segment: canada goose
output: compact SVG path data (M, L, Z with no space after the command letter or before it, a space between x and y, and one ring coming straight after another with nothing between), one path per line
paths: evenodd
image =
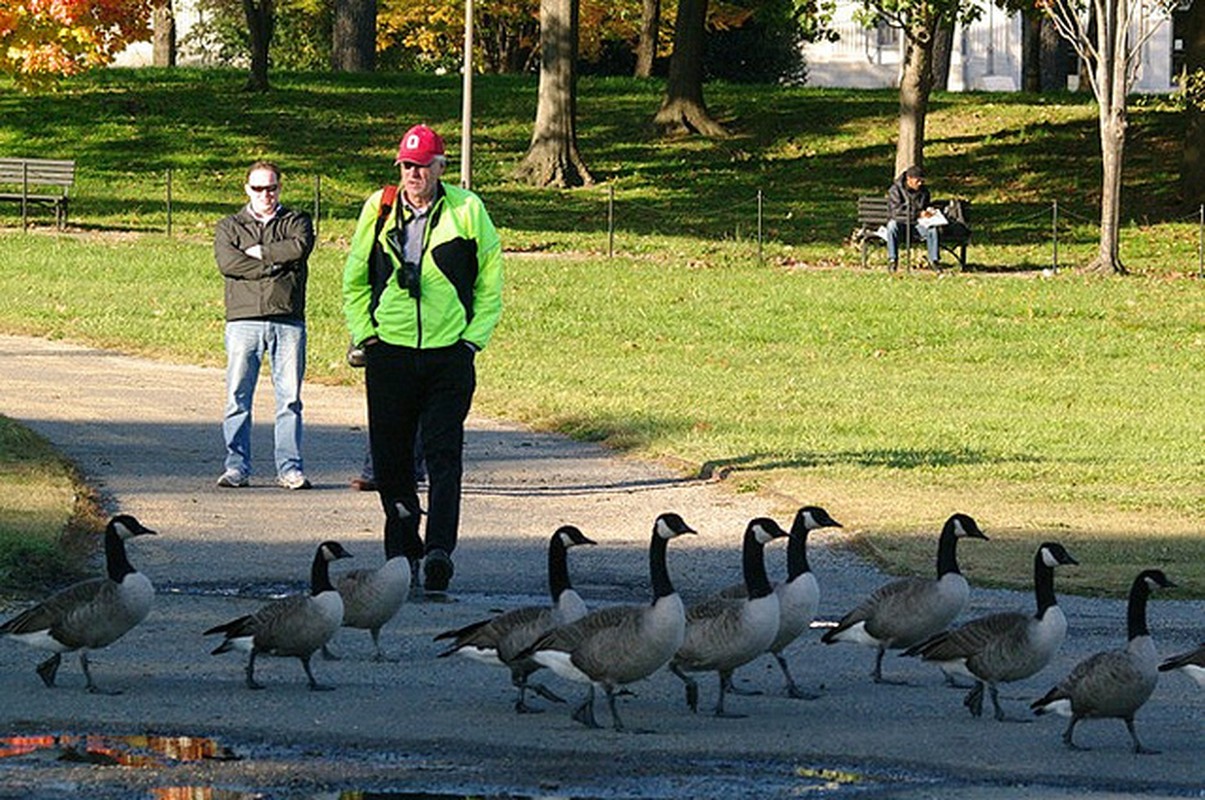
M956 552L957 541L962 538L988 539L971 517L959 513L951 516L944 525L939 540L936 559L937 579L910 577L893 581L881 586L822 636L821 641L827 644L848 641L876 647L877 651L872 677L876 683L897 683L882 678L882 660L886 650L906 648L944 629L961 612L968 598L969 586L959 570Z
M210 653L215 655L236 650L250 653L246 667L246 685L253 690L265 688L253 677L257 654L299 658L307 676L310 690L328 690L334 688L316 683L310 667L311 656L331 638L342 623L344 602L329 579L329 561L352 557L338 542L328 540L318 546L312 563L309 595L293 595L272 601L260 607L256 612L206 630L203 635L224 634L224 641Z
M53 651L53 655L38 665L36 671L47 687L53 687L63 652L80 651L79 661L86 680L87 691L93 693L119 694L100 690L94 682L89 667L88 652L111 644L140 623L148 615L154 595L154 587L148 578L133 567L127 556L124 541L133 537L156 534L127 513L110 518L103 536L107 576L83 580L63 589L0 625L0 633L39 649Z
M343 627L370 631L374 647L373 661L397 661L385 657L379 643L380 631L397 613L409 595L414 567L403 551L401 526L387 525L384 536L385 562L379 567L353 569L335 579L334 584L343 601ZM329 660L338 660L327 643L322 646L322 656Z
M1194 650L1171 657L1159 665L1159 671L1180 670L1195 680L1199 686L1205 687L1205 642Z
M1158 680L1158 657L1147 625L1146 612L1148 599L1154 588L1175 586L1161 570L1145 570L1136 577L1131 587L1127 609L1128 642L1124 648L1096 653L1077 664L1067 677L1044 696L1030 704L1036 716L1052 711L1070 717L1070 722L1063 735L1063 742L1071 749L1080 750L1087 749L1073 743L1073 732L1079 721L1088 718L1120 718L1124 721L1132 740L1134 753L1153 754L1158 752L1144 747L1137 737L1134 721L1135 714L1153 692Z
M668 541L680 535L696 533L675 512L658 515L654 524L649 549L649 561L653 598L651 605L608 607L591 612L577 621L551 630L518 656L531 658L566 679L589 684L586 699L573 711L572 718L588 727L597 728L593 705L596 685L605 691L614 729L625 730L614 703L617 688L649 676L668 663L681 645L685 635L685 609L671 582L666 563Z
M774 585L774 591L779 600L780 609L778 633L769 649L777 661L786 681L785 692L790 698L817 699L819 695L802 691L794 681L782 652L809 627L816 614L819 603L819 585L807 559L807 538L811 531L826 527L842 527L825 509L815 506L805 506L797 511L790 531L787 549L788 572L787 579ZM743 582L729 587L722 592L726 597L747 597L747 590Z
M526 690L530 688L547 699L557 702L565 701L545 687L528 681L529 676L541 666L530 658L517 658L518 654L555 627L573 622L585 616L588 608L570 583L567 562L567 549L574 546L596 544L573 525L565 525L558 528L551 537L547 553L548 580L552 606L529 606L518 608L455 630L446 631L437 635L436 640L454 640L450 647L437 655L442 658L456 653L484 663L507 667L510 671L512 683L519 691L515 706L516 713L538 713L541 709L529 707L525 702Z
M1007 719L999 703L997 684L1020 680L1035 674L1049 664L1066 638L1067 621L1057 602L1054 590L1054 567L1061 565L1073 565L1079 563L1057 542L1046 542L1039 546L1034 556L1034 583L1037 611L1033 616L1018 612L995 613L975 619L957 628L937 634L905 651L906 656L921 656L925 661L936 662L946 673L955 672L969 676L976 682L963 702L974 717L981 716L985 684L992 700L995 718L1001 722Z
M670 670L684 682L688 707L697 712L698 685L688 672L716 671L719 677L719 693L714 715L721 717L741 717L725 711L724 700L732 685L732 675L735 669L767 651L778 633L780 613L779 602L768 579L764 561L764 546L771 540L789 535L773 519L761 517L748 522L742 545L742 568L747 594L744 598L725 597L722 593L692 605L686 610L686 631L684 641L669 664Z

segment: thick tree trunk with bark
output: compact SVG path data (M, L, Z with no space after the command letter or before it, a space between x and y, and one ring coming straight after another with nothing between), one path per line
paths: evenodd
M171 0L155 0L152 13L152 64L157 67L172 67L176 66L177 47L175 19Z
M536 118L530 147L517 170L518 179L537 186L554 186L562 188L592 184L593 180L577 148L576 135L576 68L578 44L579 0L540 0L540 33L541 61Z
M1186 71L1189 76L1197 76L1190 82L1186 115L1185 137L1181 165L1181 194L1184 202L1195 206L1205 202L1205 0L1195 0L1189 14L1184 42Z
M696 133L706 136L719 138L728 136L727 130L710 116L703 98L703 60L706 16L708 0L680 0L675 25L674 48L670 63L665 97L653 121L664 133Z
M926 118L933 84L932 53L936 24L935 20L917 20L906 33L905 61L900 84L899 129L894 175L898 175L912 165L923 166Z
M936 28L932 56L932 88L941 91L948 89L953 46L954 42L954 23L951 21Z
M640 78L647 78L651 77L657 50L661 5L660 0L643 0L640 32L636 50L636 60L634 76Z
M268 77L269 57L269 48L274 29L274 7L273 0L242 0L250 35L251 65L250 73L244 89L248 91L266 92L270 89Z
M1023 91L1037 94L1042 91L1042 29L1043 15L1036 10L1022 12L1022 74L1021 87Z
M333 12L331 66L334 71L351 72L372 72L375 66L376 28L377 6L376 0L335 0Z

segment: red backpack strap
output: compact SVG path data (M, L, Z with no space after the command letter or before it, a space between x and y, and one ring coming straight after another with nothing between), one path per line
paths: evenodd
M385 185L382 190L378 214L378 229L382 221L390 212L396 200L398 189L398 185Z

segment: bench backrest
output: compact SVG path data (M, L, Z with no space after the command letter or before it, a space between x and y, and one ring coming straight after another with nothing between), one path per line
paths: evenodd
M30 186L59 186L65 189L73 185L75 172L75 162L71 160L55 160L8 158L0 158L0 183L11 184L19 184L26 183Z

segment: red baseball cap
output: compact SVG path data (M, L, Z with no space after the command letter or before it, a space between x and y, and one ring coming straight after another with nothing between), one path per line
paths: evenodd
M420 124L412 127L404 134L399 143L398 153L394 164L399 164L405 161L425 166L430 164L437 157L445 154L444 142L440 136L428 126Z

